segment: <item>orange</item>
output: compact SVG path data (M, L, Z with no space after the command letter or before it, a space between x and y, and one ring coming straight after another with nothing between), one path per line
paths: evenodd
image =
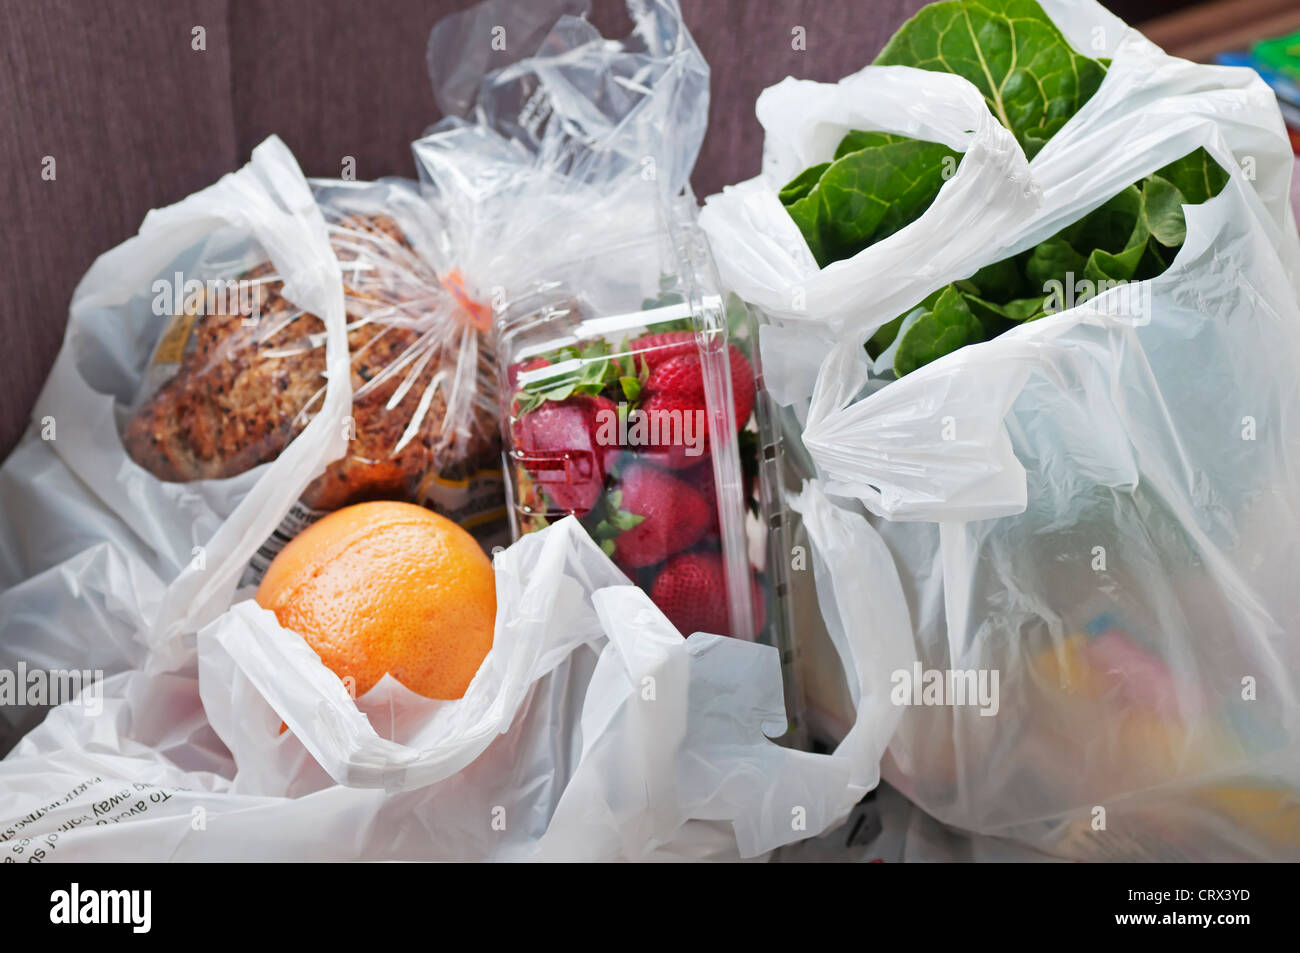
M387 672L411 691L435 699L461 698L492 645L496 602L492 564L471 535L455 523L420 506L396 502L370 502L350 506L327 515L294 538L273 560L258 590L256 602L275 613L280 624L301 634L330 669L343 680L354 679L354 697L361 697Z

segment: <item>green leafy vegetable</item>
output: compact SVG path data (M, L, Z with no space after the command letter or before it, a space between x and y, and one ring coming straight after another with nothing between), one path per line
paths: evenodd
M960 75L979 88L994 116L1013 133L1030 159L1097 91L1107 70L1103 63L1077 53L1035 0L948 0L924 7L896 33L874 62L879 65L902 65Z
M895 373L901 376L965 345L985 340L983 325L973 314L964 297L955 287L950 285L941 292L932 309L923 313L904 333L894 357Z
M1158 174L1177 187L1189 204L1199 204L1218 194L1229 179L1228 173L1201 148L1159 170Z
M866 348L870 356L874 359L878 358L892 343L901 328L905 316L900 316L880 327L866 343Z
M1071 307L1124 282L1154 278L1169 267L1186 237L1185 206L1199 204L1218 194L1229 175L1201 148L1117 193L1105 203L1032 248L983 268L970 277L947 285L878 330L866 344L867 352L875 359L889 347L901 329L905 316L920 307L924 313L906 329L894 354L893 373L902 376L966 344L988 340L1019 324Z
M961 156L946 146L884 133L850 132L842 142L833 162L804 171L780 192L780 198L803 234L819 266L850 257L914 221L928 208L943 185L945 164L952 169Z
M815 187L823 174L830 166L831 162L825 162L810 167L790 182L779 192L778 196L783 205L788 206L807 196Z
M1030 158L1096 93L1108 65L1077 53L1034 0L947 0L925 7L898 31L874 62L879 65L901 65L961 75L979 88L994 116L1013 133ZM851 257L918 219L930 206L962 157L944 145L877 131L852 130L841 139L832 159L804 170L781 189L778 196L803 235L819 267Z
M1201 148L1134 184L1035 247L989 265L933 294L876 330L865 347L874 359L894 346L894 373L900 377L966 344L988 340L1020 324L1075 305L1122 282L1151 279L1169 267L1186 237L1185 206L1199 204L1220 193L1229 175ZM901 65L960 75L979 88L992 114L1011 132L1031 159L1088 101L1101 85L1110 61L1088 57L1076 51L1035 0L943 0L923 8L897 32L874 62L878 65ZM811 167L790 181L778 194L821 267L854 255L916 220L930 206L961 157L945 146L878 131L852 130L841 139L831 160Z
M1143 183L1142 196L1142 223L1151 236L1167 247L1178 247L1184 242L1186 232L1183 213L1184 195L1171 182L1158 175L1152 175Z

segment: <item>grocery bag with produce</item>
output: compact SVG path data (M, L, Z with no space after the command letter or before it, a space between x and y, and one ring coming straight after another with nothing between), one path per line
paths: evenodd
M153 386L140 381L158 351L142 331L133 361L112 361L111 336L79 346L115 368L134 367L116 410L145 464L195 481L160 480L125 456L118 430L60 432L58 454L16 456L1 472L10 485L26 486L39 459L69 516L54 526L68 558L0 595L6 657L39 659L52 667L120 654L94 692L55 707L0 764L0 816L15 833L0 843L4 859L249 859L730 859L755 856L835 825L876 781L886 733L864 720L851 758L807 753L774 743L787 723L779 654L774 647L723 635L723 622L752 624L752 572L736 539L741 503L737 429L756 401L744 351L727 340L726 309L680 193L688 167L665 153L601 151L612 178L593 172L581 203L550 205L606 229L604 245L580 229L549 243L541 208L516 196L519 215L492 241L462 229L466 241L511 251L593 311L567 324L558 297L511 328L577 339L506 363L500 405L456 398L476 393L483 351L459 343L457 373L402 425L419 463L372 469L389 436L362 423L367 385L376 380L384 408L397 408L443 356L412 344L411 364L369 362L377 342L421 329L404 310L409 282L446 301L404 252L421 252L423 235L401 225L400 200L371 204L365 187L320 183L314 196L282 144L260 146L250 166L178 206L153 214L142 233L160 246L133 271L150 274L224 222L209 202L269 193L255 217L264 229L288 217L308 235L298 259L269 244L272 271L256 275L282 337L250 350L238 326L214 346L253 379L229 381L213 366L218 386L249 388L278 410L244 420L208 418L209 430L160 427L202 419L188 409L204 379L205 338L178 332ZM663 122L700 133L707 110L707 72L670 1L637 7L637 30L624 46L601 38L586 23L565 17L512 75L546 78L533 92L551 101L558 129L598 116L655 144ZM461 526L411 502L411 474L477 433L472 422L499 405L518 418L504 431L507 445L544 458L544 432L565 430L563 484L530 457L522 463L566 499L517 492L513 518L537 521L491 563ZM92 470L107 442L141 485L185 502L236 480L253 486L218 530L232 540L191 570L207 602L188 604L126 525L166 534L131 488L98 501L73 474L110 493L118 484ZM707 410L705 426L633 454L552 409L612 399L641 403L604 427L632 428L632 410ZM257 588L237 585L264 539L324 473L347 487L333 503L350 503L305 527L270 560ZM454 333L477 335L485 289L451 231L434 237L437 278L459 307ZM436 142L444 169L482 170L484 141L510 154L519 148L476 124L454 124ZM299 310L325 318L327 386L321 410L297 433L296 416L311 394ZM471 174L439 181L435 208L453 218L485 180ZM271 464L223 477L225 438L240 428L272 443L252 441L232 470L270 453ZM469 423L438 439L423 423L456 407ZM622 174L648 154L676 187ZM732 516L708 508L706 460L716 487L728 488ZM556 166L497 165L529 188ZM581 353L603 335L638 340L617 353ZM578 379L553 380L569 346L578 350ZM616 562L632 571L662 563L645 591ZM664 609L703 620L684 633ZM536 193L548 204L585 179ZM603 508L590 529L574 514L585 506ZM280 350L293 373L267 377ZM224 253L235 275L246 275L247 259ZM575 94L574 75L588 76L590 100ZM351 503L382 484L387 499ZM723 556L740 551L740 573Z
M1248 71L1198 66L1168 57L1095 4L984 0L931 4L903 27L872 66L835 86L787 82L764 93L758 108L768 136L764 176L710 199L702 217L724 277L768 314L762 341L769 381L800 411L815 473L796 502L816 550L840 553L849 530L857 534L859 560L816 560L817 587L840 628L892 631L907 617L917 657L912 667L876 668L866 678L902 711L883 775L935 818L967 830L1016 840L1054 855L1084 859L1295 858L1299 855L1300 652L1289 633L1300 613L1291 570L1300 529L1297 394L1288 371L1300 356L1300 248L1288 201L1290 148L1270 90ZM1026 154L1028 201L1002 219L959 188L965 168L983 169L984 151L957 149L965 123L935 120L932 92L945 73L964 77ZM846 596L863 574L895 581L902 596L845 619ZM916 92L895 114L872 110L885 91L912 84ZM846 671L870 667L850 639L835 640ZM804 354L778 367L775 355L799 335ZM973 29L952 29L952 17L972 17Z
M142 650L130 657L163 671L192 655L194 632L225 609L251 557L294 502L347 445L349 359L342 282L320 207L287 148L274 137L257 148L249 165L173 206L149 213L138 235L98 259L73 296L65 342L32 416L42 427L31 429L4 468L7 486L22 497L36 496L51 478L94 511L94 532L87 532L76 511L52 500L13 525L6 541L13 583L66 591L70 580L105 599L107 616L124 619ZM222 347L269 330L284 339L263 341L262 351L310 343L309 358L241 355L251 374L241 375ZM280 281L243 280L226 266L251 259L270 263ZM181 370L141 407L150 377L165 365ZM24 616L44 596L9 591L4 598ZM210 376L202 373L203 348L221 353ZM299 309L317 317L299 319L297 333L283 326ZM254 316L264 300L271 309L263 325ZM202 313L193 341L184 326ZM7 632L6 650L17 651L16 636Z
M450 703L421 698L388 678L363 712L302 639L251 602L241 602L200 634L198 672L123 672L103 682L98 718L79 703L60 705L0 763L0 816L14 832L0 843L4 862L124 859L155 861L325 860L723 859L763 852L800 835L790 822L792 806L806 806L808 823L820 830L833 819L826 811L846 782L841 764L775 746L762 733L783 717L779 669L772 649L711 635L683 641L641 590L631 587L577 523L569 519L521 540L497 557L496 575L501 617L491 654L464 699ZM640 697L645 678L657 679L662 692L653 706ZM681 745L699 756L682 758Z

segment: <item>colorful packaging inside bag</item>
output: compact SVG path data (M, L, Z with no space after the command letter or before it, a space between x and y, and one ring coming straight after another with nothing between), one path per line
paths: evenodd
M347 420L349 449L308 486L297 506L254 558L244 582L254 583L287 539L325 512L368 499L401 499L428 505L469 528L484 530L501 521L494 365L483 323L440 285L433 265L437 223L414 187L392 181L375 183L317 182L314 188L343 277L353 389L353 413ZM154 312L168 319L122 437L131 458L164 481L228 479L275 458L317 412L325 387L324 325L318 317L294 306L264 252L242 236L219 231L178 271L155 282Z
M513 531L522 535L573 513L613 560L644 589L683 634L706 630L752 640L766 623L762 589L746 555L745 502L753 497L753 471L742 472L739 433L746 434L753 460L755 376L744 342L728 341L727 310L702 238L692 223L689 199L668 215L654 215L643 235L559 270L570 279L538 284L509 304L498 317L498 352L501 357L502 416Z

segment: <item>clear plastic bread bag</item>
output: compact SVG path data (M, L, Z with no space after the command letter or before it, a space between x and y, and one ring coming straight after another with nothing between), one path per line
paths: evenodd
M314 181L312 187L342 276L353 410L342 420L348 451L317 476L252 560L242 582L255 583L288 538L326 512L367 499L396 499L425 504L472 530L500 527L503 516L496 422L495 375L484 318L469 311L438 282L438 221L413 184L396 179L376 182ZM283 293L284 279L258 246L240 238L230 242L219 231L200 247L187 270L155 282L155 307L167 320L122 435L130 457L161 480L181 482L231 478L275 458L318 411L325 392L324 326L318 317L293 304Z

